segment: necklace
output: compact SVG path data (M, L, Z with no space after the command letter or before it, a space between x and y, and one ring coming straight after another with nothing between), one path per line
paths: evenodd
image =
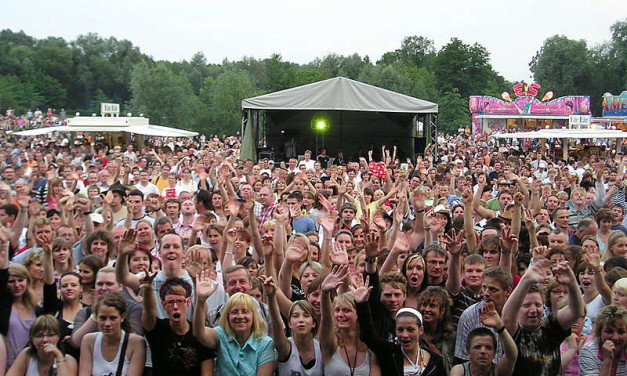
M357 348L355 349L355 353L353 361L353 365L351 367L350 359L348 353L347 347L343 345L346 358L350 371L350 376L354 376L355 371L356 367L357 358L358 352Z
M414 363L405 352L402 348L401 350L404 356L409 362L412 366L415 371L412 375L415 376L421 375L425 368L424 359L422 356L422 349L419 348L417 352L416 358L416 362Z

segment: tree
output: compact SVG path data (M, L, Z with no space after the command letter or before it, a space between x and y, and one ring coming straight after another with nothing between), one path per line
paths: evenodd
M439 118L438 120L439 132L451 134L452 133L457 133L459 128L465 128L470 126L471 122L470 114L468 108L468 102L462 98L457 89L453 89L452 91L444 93L438 101L439 109Z
M173 125L180 128L191 128L200 104L197 97L193 94L191 86L184 75L175 73L163 62L152 63L140 62L135 67L132 74L131 83L132 98L130 102L130 111L137 113L143 113L150 118L152 124Z
M547 39L539 51L535 55L530 63L530 68L534 75L535 81L542 85L545 89L552 90L559 96L570 95L581 95L589 92L591 87L592 69L592 55L584 40L572 40L564 36L556 35Z
M488 51L482 46L478 44L470 45L465 44L460 40L456 38L452 38L450 42L442 48L433 61L433 71L435 75L436 84L441 93L452 92L456 87L460 95L465 98L471 95L480 93L487 89L489 81L493 78L494 72L490 64Z
M399 62L414 67L430 67L432 60L435 56L435 49L433 40L422 36L408 36L402 40L400 48L392 52L388 52L383 55L381 60L377 63L387 65Z
M254 96L256 91L252 77L248 72L234 69L230 69L213 80L206 81L208 87L201 90L201 97L210 99L208 103L204 103L206 107L205 113L202 119L209 119L208 123L203 123L202 130L209 133L222 133L233 134L241 129L241 100Z

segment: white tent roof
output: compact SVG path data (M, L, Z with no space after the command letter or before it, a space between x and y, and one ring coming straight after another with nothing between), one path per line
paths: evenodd
M330 110L402 113L437 113L439 108L437 104L398 93L342 77L338 77L302 86L243 100L242 109L267 110Z
M168 137L193 137L198 135L198 133L169 127L148 124L150 119L142 117L81 117L77 117L68 119L68 125L55 127L40 128L17 132L12 134L23 136L36 136L54 132L124 132L138 134L147 136Z
M491 136L495 138L499 138L534 139L566 138L576 139L593 139L598 138L602 139L617 138L627 138L627 132L619 130L595 129L543 129L538 131L511 133L502 133L492 134Z

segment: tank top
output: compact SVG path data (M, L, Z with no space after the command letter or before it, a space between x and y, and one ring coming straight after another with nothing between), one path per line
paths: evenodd
M322 354L318 340L314 339L314 343L315 363L313 367L306 369L301 362L298 350L292 337L287 338L291 345L291 352L288 360L284 363L279 363L278 369L279 371L279 376L290 376L294 375L309 376L317 376L323 374Z
M102 355L101 348L103 334L100 332L98 333L94 343L92 362L92 368L91 372L92 376L105 376L116 375L122 344L125 333L122 329L122 332L116 355L114 360L110 362L105 360ZM130 364L130 361L125 353L124 359L124 363L122 371L123 376L127 374L127 370Z
M469 362L466 362L462 364L464 372L463 376L472 376L469 368L470 364ZM493 364L487 376L494 376L494 366Z
M35 315L33 314L31 319L22 320L17 313L11 310L9 321L9 329L6 337L7 351L7 370L11 366L21 351L27 344L29 340L29 334L30 328L35 319Z
M329 363L324 366L324 372L325 376L370 376L370 353L367 351L366 356L362 364L355 368L351 374L351 369L348 364L345 363L341 356L340 351L343 347L339 347L333 355Z
M31 356L29 358L28 366L26 372L24 376L40 376L38 370L38 362L36 358ZM53 365L51 371L47 374L50 376L56 376L57 374L57 370L55 365Z

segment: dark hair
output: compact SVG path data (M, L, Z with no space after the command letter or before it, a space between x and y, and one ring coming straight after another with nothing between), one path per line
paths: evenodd
M210 194L208 190L201 189L196 192L196 199L197 203L201 203L206 209L211 209L212 207L212 194Z
M171 278L166 280L162 285L159 290L159 295L162 301L164 301L166 296L170 291L175 290L184 291L186 298L191 296L192 292L192 286L186 281L181 278L177 277L175 278Z
M85 239L86 246L85 248L86 252L91 253L90 249L93 242L97 240L103 240L107 245L107 257L113 252L114 248L113 240L110 233L105 230L96 230L87 236L86 241Z
M604 271L607 272L612 269L618 267L620 267L626 270L627 270L627 259L623 257L612 257L605 261L603 265Z
M140 190L136 189L132 190L128 193L129 198L131 196L140 196L143 202L144 198L144 195Z
M97 274L100 269L104 267L100 259L93 255L89 255L85 257L78 263L80 264L78 265L83 264L89 268L93 272L94 276L94 281L91 286L87 286L92 288L95 283L95 279Z
M18 215L19 210L17 206L13 204L7 204L0 206L0 210L5 210L5 213L9 216L14 216L14 217Z
M497 345L497 341L496 337L493 332L489 329L485 327L480 327L471 331L468 335L466 345L466 350L469 351L470 349L471 343L474 338L478 337L489 336L492 340L494 349L496 352Z

